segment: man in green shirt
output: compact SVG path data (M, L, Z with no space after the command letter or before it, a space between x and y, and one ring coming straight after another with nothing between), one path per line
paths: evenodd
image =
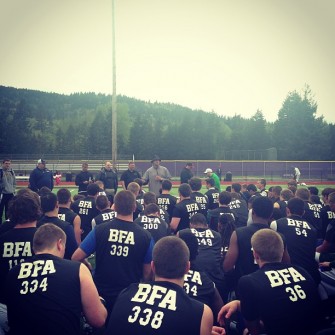
M215 174L211 168L207 168L204 172L205 175L206 173L208 177L213 179L214 180L215 188L220 192L221 192L221 188L220 181L219 177Z

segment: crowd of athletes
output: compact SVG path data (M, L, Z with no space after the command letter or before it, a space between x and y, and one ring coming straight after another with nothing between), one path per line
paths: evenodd
M107 162L97 175L92 174L87 163L82 163L82 171L74 178L79 192L73 196L67 188L58 187L57 192L52 192L55 178L43 159L38 160L36 167L30 174L29 187L16 190L16 178L9 159L4 159L0 171L1 215L5 220L0 226L0 334L197 334L205 335L240 334L335 334L335 274L335 188L324 188L320 196L317 188L299 184L300 170L294 167L294 178L288 182L287 187L275 186L268 187L265 179L259 179L256 184L225 183L225 191L221 182L221 169L216 173L209 167L204 172L204 178L193 177L193 163L187 163L181 172L177 198L171 194L172 185L170 172L161 163L160 157L155 155L151 161L152 166L142 175L136 170L135 162L129 162L128 169L119 176L111 162ZM143 190L143 185L148 185L148 192Z

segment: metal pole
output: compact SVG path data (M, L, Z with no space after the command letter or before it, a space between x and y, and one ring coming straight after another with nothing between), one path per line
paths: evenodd
M117 157L117 107L116 86L116 76L115 43L115 11L114 0L112 0L112 27L113 33L112 37L113 45L113 85L112 106L112 160L114 167L116 167Z

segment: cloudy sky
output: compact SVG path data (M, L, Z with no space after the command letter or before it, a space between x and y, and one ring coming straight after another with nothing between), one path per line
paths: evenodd
M335 80L334 60L335 56L335 0L124 0L115 0L116 52L116 63L117 93L148 101L169 102L228 116L239 115L249 118L260 108L268 121L274 121L281 106L288 93L295 90L301 93L308 83L318 104L318 116L323 115L327 122L335 122L334 104ZM112 0L0 0L0 85L68 94L76 92L91 92L111 94L113 90L112 41Z

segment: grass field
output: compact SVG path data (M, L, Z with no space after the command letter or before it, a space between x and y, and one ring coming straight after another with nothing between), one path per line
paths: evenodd
M330 181L331 182L324 182L320 183L316 182L306 182L306 186L298 186L301 187L306 188L309 186L314 186L318 188L319 190L319 194L321 194L322 190L325 188L330 187L334 187L335 189L335 183ZM61 184L60 186L56 186L53 191L57 194L58 189L61 188L68 188L73 196L73 195L77 194L78 188L72 184L71 185L64 183L63 185ZM266 186L267 189L272 186L280 186L284 189L285 188L287 188L287 180L283 180L281 181L275 182L273 181L268 183L267 188ZM175 184L177 185L173 185L173 187L171 191L171 195L178 196L178 190L179 184ZM222 191L226 190L227 187L231 185L231 182L222 182L221 185L221 189ZM202 193L208 192L205 186L203 186L201 190ZM256 184L256 181L250 182L252 181L248 182L242 181L241 184L244 183L248 184L252 183ZM146 191L148 191L147 185L142 188ZM120 186L118 190L121 190Z

